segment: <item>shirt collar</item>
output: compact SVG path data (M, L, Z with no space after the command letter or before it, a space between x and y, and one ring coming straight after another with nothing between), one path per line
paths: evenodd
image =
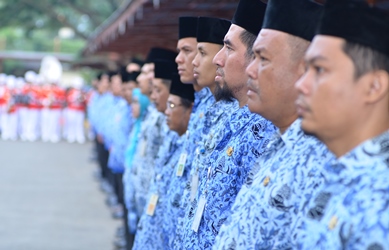
M283 142L285 143L286 147L292 149L296 142L297 142L306 135L305 134L301 128L301 119L296 119L291 125L282 135L280 135ZM277 132L280 134L280 131Z
M198 107L199 106L203 103L205 103L209 98L213 98L213 94L212 93L208 87L204 87L206 88L202 88L201 90L194 93L195 97L195 99L194 104L192 109L192 113L194 113Z
M257 114L255 114L250 111L247 104L244 107L240 108L237 110L232 114L229 122L232 133L235 133L242 128L248 123L256 116L260 116Z
M326 174L328 181L340 181L345 184L349 183L356 178L364 176L374 172L387 171L389 167L389 130L374 138L365 141L343 156L333 160L325 165Z
M276 151L280 148L284 146L290 150L293 150L294 145L302 138L306 136L302 130L301 127L301 119L297 119L290 125L282 135L279 130L274 133L267 147L267 152L271 152Z

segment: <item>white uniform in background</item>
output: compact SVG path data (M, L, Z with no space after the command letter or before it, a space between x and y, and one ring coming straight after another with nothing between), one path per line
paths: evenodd
M13 90L14 92L16 78L13 76L7 76L7 80L6 81L7 85L6 98L7 103L6 110L3 117L1 126L2 128L2 139L5 140L13 140L13 141L17 140L18 118L18 116L15 108L14 101L12 94Z
M17 96L16 103L17 101L17 107L16 111L18 118L17 133L19 138L23 139L21 140L25 140L27 139L23 137L23 132L25 131L28 112L28 108L24 102L25 92L24 90L25 86L25 79L21 77L17 77L15 85L16 89L15 93Z
M27 71L24 77L26 82L23 88L22 92L24 96L25 105L22 108L20 114L20 121L21 129L20 138L24 141L28 140L29 136L29 130L34 126L30 123L32 122L31 117L31 111L29 107L29 103L30 93L32 86L37 80L37 75L35 72L31 71ZM33 137L37 137L35 136L30 136Z
M5 98L6 86L6 75L2 73L0 73L0 132L2 131L1 128L2 120L6 111L6 102Z
M61 100L58 99L62 96L59 86L52 85L48 87L47 92L43 90L44 94L43 103L45 107L43 111L42 118L42 130L41 128L42 136L42 140L46 141L50 141L54 143L58 142L61 138L60 123L62 108ZM45 83L50 84L56 84L60 81L62 74L62 66L58 59L52 56L47 56L42 59L40 70L39 73L42 77Z
M73 85L73 89L70 90L67 96L67 102L68 104L66 114L66 136L68 142L72 143L76 141L81 144L85 142L84 124L85 116L85 98L81 89L83 84L83 79L79 77L74 79Z
M41 91L40 89L41 79L37 74L36 79L30 87L29 94L29 100L27 120L28 120L28 124L26 124L26 139L30 141L35 141L39 139L40 137L40 123L42 106L41 101Z

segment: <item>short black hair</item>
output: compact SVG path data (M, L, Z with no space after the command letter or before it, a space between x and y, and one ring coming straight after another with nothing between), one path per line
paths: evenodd
M354 75L355 79L357 79L369 72L380 70L383 70L389 73L389 57L384 54L373 49L372 48L355 43L346 41L342 47L343 52L352 60L355 70Z
M254 56L254 54L252 50L254 42L255 42L256 38L256 36L250 32L244 29L241 33L239 37L242 42L246 47L246 54L245 52L246 59L251 60Z
M181 102L182 106L184 106L186 108L191 108L193 103L192 101L185 98L180 97Z
M171 86L171 82L173 81L166 79L161 79L162 82L169 90Z

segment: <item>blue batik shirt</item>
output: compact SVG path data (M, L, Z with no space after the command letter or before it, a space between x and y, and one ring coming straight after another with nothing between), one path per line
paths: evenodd
M196 197L187 210L184 232L184 238L183 249L206 249L212 246L221 226L230 214L231 207L252 166L256 159L262 155L269 141L269 138L275 130L274 125L259 115L251 113L246 105L232 114L229 122L226 122L223 130L218 132L222 134L220 141L210 156L209 162L206 167L200 174L200 179L199 188ZM197 232L192 229L195 215L199 201L205 199L206 203Z
M180 208L175 216L178 218L177 221L176 230L175 234L171 232L171 235L175 235L174 239L169 239L169 241L174 240L174 247L170 246L172 248L179 249L183 249L184 221L185 223L185 211L194 198L191 201L192 188L197 189L197 187L192 187L193 185L192 180L197 177L199 172L203 171L205 164L201 164L207 160L220 140L217 131L224 129L224 124L230 118L230 114L234 113L240 107L236 99L232 101L226 101L222 100L215 103L209 107L205 113L201 130L201 141L195 150L195 154L189 176L186 181L185 188L180 199L180 203L172 202L172 206L180 204Z
M157 118L153 126L149 127L146 137L143 137L146 142L145 156L143 160L138 163L135 170L137 177L135 188L136 187L135 197L138 210L138 216L142 213L146 200L151 178L154 176L154 166L157 166L157 160L160 159L159 151L161 146L165 140L174 140L173 135L174 137L178 136L176 132L170 130L166 122L166 116L158 111Z
M232 208L232 214L221 228L213 249L293 249L291 240L292 234L292 226L297 217L301 215L308 202L319 191L324 181L322 173L323 165L333 157L324 144L311 136L305 135L300 126L301 120L297 119L282 135L277 131L268 145L266 153L256 163L239 193Z
M122 97L113 95L112 93L109 93L105 103L104 106L104 112L102 112L102 113L105 118L102 122L102 132L101 132L103 136L105 148L110 151L113 145L115 131L111 130L115 125L115 114L117 113L122 101L124 100Z
M103 142L105 147L108 151L110 147L112 142L111 138L109 136L108 137L111 120L112 113L111 113L113 105L114 107L115 98L111 92L106 92L99 98L99 102L97 108L98 112L96 115L96 124L95 126L97 134L102 137L104 141Z
M171 142L167 155L165 148L161 148L161 156L165 162L159 157L155 171L155 175L152 179L151 185L147 196L149 201L152 195L158 194L158 201L153 216L149 215L146 213L148 206L146 205L140 220L138 226L133 249L135 250L139 249L144 250L150 249L151 250L166 249L163 238L163 216L166 210L166 194L169 182L170 182L172 173L179 159L184 139L182 135L176 140Z
M379 136L366 141L345 155L325 165L325 187L319 195L313 200L309 211L298 235L299 249L344 249L389 250L389 130Z
M193 108L190 118L187 132L184 138L185 141L181 150L181 157L185 157L185 166L182 172L177 175L178 164L171 178L166 199L169 203L164 214L164 234L166 237L166 244L168 244L169 248L173 248L173 244L175 236L177 221L179 214L184 214L185 210L187 204L182 200L184 191L188 183L192 166L193 160L195 156L196 149L200 146L202 131L204 125L205 115L210 106L212 106L215 101L214 97L209 88L203 88L203 89L195 93L195 103L196 107Z
M153 173L148 173L149 177L146 190L146 183L144 183L145 180L139 177L145 178L142 170L137 167L138 165L134 166L131 170L126 172L125 180L126 194L125 193L126 200L126 204L128 211L129 224L130 232L135 232L137 223L143 213L148 198L149 188L151 184L152 179L162 166L164 166L171 156L173 152L172 149L177 142L179 138L178 134L174 131L170 130L167 130L163 143L160 147L157 156L155 160L155 167L153 166Z
M91 123L94 130L97 133L97 135L100 130L100 125L99 120L101 116L100 113L103 109L104 100L105 100L107 93L99 94L98 92L95 97L91 103L90 104L89 113L90 111L89 118Z
M131 131L132 126L134 119L132 116L131 106L127 104L127 100L121 99L116 108L113 117L113 121L111 130L112 132L112 145L110 151L108 163L109 168L115 173L124 173L124 157L126 148L128 141L128 137Z

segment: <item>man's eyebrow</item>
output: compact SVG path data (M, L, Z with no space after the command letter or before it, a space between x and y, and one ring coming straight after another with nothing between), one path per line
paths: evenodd
M322 61L321 60L327 61L328 59L324 56L320 55L316 55L318 56L315 56L308 58L305 59L305 63L308 64L312 64L318 61Z
M265 52L265 53L269 51L264 47L257 47L259 48L254 48L253 51L255 54L260 54Z
M226 45L233 46L232 42L230 41L232 40L226 39L224 41L225 46Z

